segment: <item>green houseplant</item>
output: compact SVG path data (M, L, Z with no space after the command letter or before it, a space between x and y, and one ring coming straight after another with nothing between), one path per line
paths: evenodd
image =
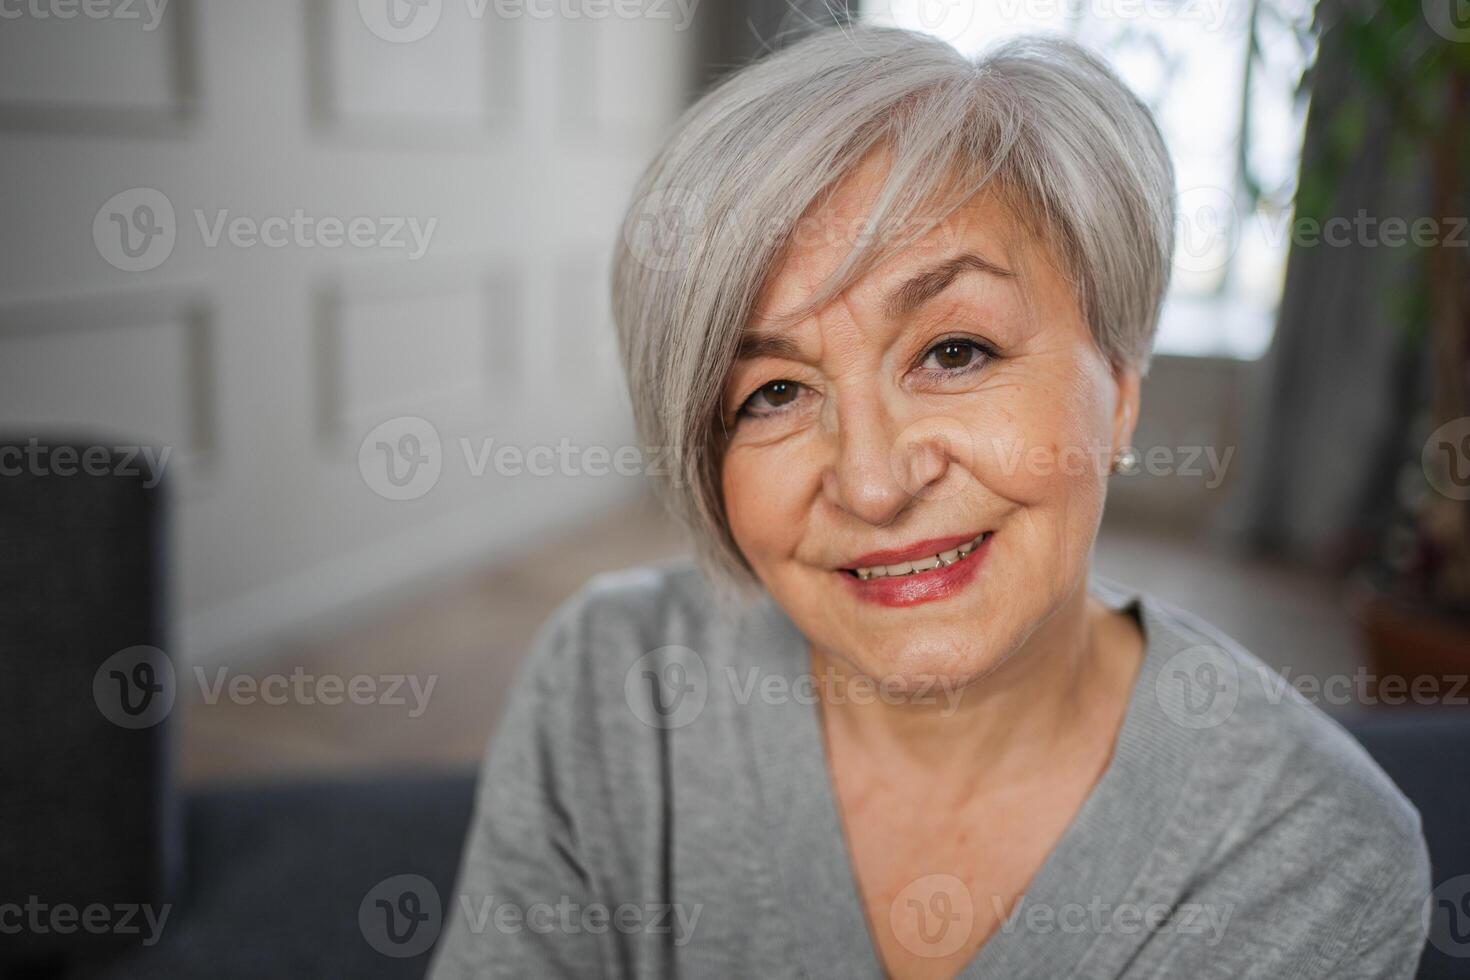
M1417 180L1428 175L1422 202L1437 231L1432 241L1409 239L1405 275L1390 300L1398 313L1406 362L1428 368L1404 373L1402 401L1411 420L1398 456L1399 470L1378 508L1375 533L1360 558L1353 601L1378 675L1439 676L1470 673L1470 248L1464 243L1470 172L1470 20L1457 19L1457 0L1383 0L1371 3L1325 1L1316 9L1321 48L1349 61L1354 85L1334 98L1319 123L1326 138L1302 170L1295 200L1298 215L1321 221L1341 208L1339 180L1360 153L1386 153L1394 180ZM1375 114L1390 121L1375 132L1388 134L1387 145L1368 145L1367 122Z

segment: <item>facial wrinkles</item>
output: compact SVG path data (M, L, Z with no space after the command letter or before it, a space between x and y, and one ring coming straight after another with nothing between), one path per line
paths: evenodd
M870 673L939 674L965 682L992 671L1048 623L1074 589L1076 572L1082 574L1101 503L1097 473L1070 475L1058 468L1069 445L1111 436L1113 419L1105 371L1063 276L1029 240L1004 234L1005 218L979 201L940 249L918 243L886 270L873 270L845 293L781 331L799 346L800 364L767 361L741 375L742 398L757 386L784 377L810 387L808 406L782 420L753 424L736 440L729 477L735 535L773 592L824 653ZM836 567L870 550L984 527L997 535L978 584L946 601L895 612L855 602ZM897 494L856 514L839 506L828 480L858 452L881 455L875 469L848 471L854 488L880 478L913 489L890 460L899 440L919 431L933 434L939 421L969 440L973 454L960 447L942 460L939 495ZM888 319L886 299L899 283L953 253L960 243L1015 275L968 274L898 321ZM826 278L840 255L820 248L796 251L772 280L762 310L795 310ZM938 370L912 371L917 358L950 333L976 335L995 344L1001 355L961 381L940 383ZM1051 451L1050 471L1040 472L1024 455L1031 449ZM929 443L903 443L913 455Z

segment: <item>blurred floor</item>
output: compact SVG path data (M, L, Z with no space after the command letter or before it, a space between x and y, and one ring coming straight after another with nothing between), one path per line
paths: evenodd
M180 743L182 780L191 783L299 774L342 775L372 771L469 767L479 760L523 650L547 615L592 574L684 553L681 537L650 499L641 499L618 507L531 554L518 556L420 598L389 606L340 631L280 650L277 656L232 668L210 667L187 683ZM1197 542L1142 529L1108 525L1099 538L1096 571L1164 598L1219 626L1268 663L1291 676L1351 673L1362 660L1358 639L1331 583L1301 571L1227 556ZM254 680L299 674L306 678L368 676L386 694L393 675L413 675L395 691L402 704L265 703L221 695L208 704L201 690L242 675ZM1340 716L1352 707L1322 705ZM428 707L413 717L416 702Z

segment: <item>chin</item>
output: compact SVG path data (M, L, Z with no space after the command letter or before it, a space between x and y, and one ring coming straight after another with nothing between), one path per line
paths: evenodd
M937 685L947 690L958 690L984 677L1002 663L1010 653L1007 645L989 641L972 628L932 627L922 637L899 635L886 642L872 637L859 647L846 652L843 658L856 669L898 693L921 694Z

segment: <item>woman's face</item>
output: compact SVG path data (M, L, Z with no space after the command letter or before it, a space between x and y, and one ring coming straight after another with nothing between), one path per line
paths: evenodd
M872 160L853 173L812 213L767 283L721 403L729 434L722 465L722 490L733 537L758 578L813 644L863 673L893 684L970 683L1001 663L1080 590L1102 511L1110 456L1131 437L1138 396L1137 372L1114 372L1091 338L1071 289L1047 252L989 194L978 197L913 246L890 259L814 315L776 332L762 326L775 314L799 306L841 261L882 179L882 161Z

